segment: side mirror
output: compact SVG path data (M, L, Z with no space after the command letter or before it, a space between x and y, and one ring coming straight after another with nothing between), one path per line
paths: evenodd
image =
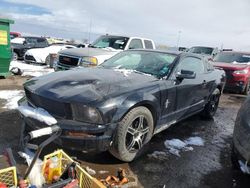
M185 70L181 70L181 71L176 73L176 78L179 79L183 80L184 79L195 79L196 77L196 73L193 71Z

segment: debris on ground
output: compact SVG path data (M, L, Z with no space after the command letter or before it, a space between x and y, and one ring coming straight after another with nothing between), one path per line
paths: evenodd
M204 140L201 138L197 136L193 137L191 137L185 140L185 142L187 145L200 146L204 146Z
M86 169L87 173L93 176L94 175L96 175L96 171L87 166Z
M0 99L6 100L7 101L3 107L3 108L12 109L16 109L18 106L17 102L24 96L24 91L18 90L1 90L0 93Z
M46 67L48 66L44 66L37 64L38 65L32 64L28 64L23 62L17 61L13 61L10 63L10 67L9 70L17 70L18 72L18 67L21 70L22 74L22 76L29 76L36 77L48 74L49 73L54 72L54 69L50 68Z
M112 175L107 177L106 179L102 179L101 182L106 186L112 186L110 187L120 186L128 183L129 182L129 178L128 180L127 175L124 169L120 168L119 168L117 172L117 176L112 176Z
M168 158L167 155L167 153L163 151L154 151L153 153L146 155L150 158L159 159L160 160L164 160Z
M193 149L194 148L190 146L204 146L204 140L201 138L197 136L193 137L191 137L183 141L179 139L175 139L167 140L164 142L165 147L168 149L169 153L170 153L179 157L180 157L180 151L192 151Z
M105 174L109 173L109 171L101 170L97 172L100 174Z

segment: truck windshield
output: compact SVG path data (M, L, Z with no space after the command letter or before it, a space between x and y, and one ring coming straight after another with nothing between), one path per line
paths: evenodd
M100 48L108 48L108 47L119 50L124 50L127 43L129 39L128 37L111 36L102 36L100 37L89 46L89 47Z
M154 76L158 78L164 77L169 75L170 71L170 69L176 57L176 55L165 53L158 52L144 51L124 51L114 56L102 64L101 63L101 67L107 68L110 69L115 69L119 71L122 70L130 70L135 72L149 74Z
M249 63L250 61L250 54L236 53L226 52L222 52L218 54L214 59L214 61L218 62L233 63L233 62L240 63Z
M189 52L194 53L200 54L211 55L213 51L213 48L207 47L193 47L191 48L190 48Z

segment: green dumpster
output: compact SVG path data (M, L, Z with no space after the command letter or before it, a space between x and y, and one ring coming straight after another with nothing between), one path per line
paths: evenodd
M13 24L14 22L13 20L0 18L0 76L4 76L4 77L8 75L9 71L9 67L12 55L10 44L10 24Z

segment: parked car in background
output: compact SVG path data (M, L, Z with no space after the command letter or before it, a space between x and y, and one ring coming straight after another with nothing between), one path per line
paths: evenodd
M27 63L34 63L45 64L49 64L49 55L52 54L56 54L60 51L66 49L76 48L76 46L64 44L56 44L43 48L36 48L27 50L24 56L24 61Z
M247 95L249 94L250 82L250 53L245 52L227 51L223 51L225 52L220 52L214 59L214 66L218 67L222 69L226 72L227 82L226 80L225 90L227 90L240 93Z
M249 165L250 157L250 97L248 97L242 105L238 113L235 124L234 128L233 137L233 143L232 158L232 162L235 168L240 168L243 173L250 175L250 163Z
M10 32L10 39L15 39L13 38L21 37L21 33L17 32Z
M219 52L218 48L211 47L199 46L193 46L195 47L191 47L188 51L188 52L193 53L200 54L206 57L207 57L208 60L212 60L217 53Z
M184 52L188 51L188 48L184 47L168 47L167 50L174 51L180 51Z
M153 41L149 39L146 39L138 37L112 36L114 35L103 35L90 45L86 48L80 49L72 49L64 50L59 53L59 57L55 69L56 71L61 70L67 70L79 66L86 67L91 66L95 66L99 65L114 55L124 50L141 48L142 49L155 49L155 45Z
M27 97L19 101L19 109L22 114L23 109L28 114L38 114L37 108L42 108L57 119L57 124L62 128L63 132L58 142L62 147L83 151L102 151L109 150L114 156L123 161L132 161L145 144L150 141L153 135L158 133L166 129L177 122L195 114L200 113L205 117L212 118L216 112L218 105L224 82L224 71L215 69L212 65L201 56L196 54L176 52L166 52L151 50L129 50L121 52L95 68L81 68L60 72L50 74L46 76L38 77L31 79L23 85ZM22 115L26 130L31 130L46 126L46 125L38 120L33 116L26 117Z
M29 49L36 48L41 48L48 47L49 45L46 39L47 38L41 37L32 37L26 36L24 37L18 37L11 40L11 46L13 53L13 58L14 60L23 59L24 57L25 52Z

